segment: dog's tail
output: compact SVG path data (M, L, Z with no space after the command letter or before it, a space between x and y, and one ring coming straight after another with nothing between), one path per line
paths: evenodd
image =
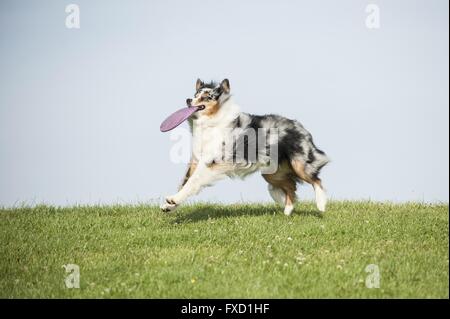
M321 150L317 148L314 144L311 139L311 147L308 152L307 158L305 164L305 173L309 175L312 179L318 179L321 169L330 162L330 160L328 156Z

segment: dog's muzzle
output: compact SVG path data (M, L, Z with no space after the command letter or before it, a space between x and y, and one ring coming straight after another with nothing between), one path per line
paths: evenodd
M192 99L186 99L186 103L188 107L197 107L197 111L200 111L206 108L205 107L204 105L192 106Z

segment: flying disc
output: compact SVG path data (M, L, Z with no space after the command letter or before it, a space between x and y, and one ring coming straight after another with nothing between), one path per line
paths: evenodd
M201 108L196 106L192 106L190 107L186 107L175 112L168 117L162 122L160 126L160 130L161 132L165 132L169 131L173 129L182 123L186 120L194 113Z

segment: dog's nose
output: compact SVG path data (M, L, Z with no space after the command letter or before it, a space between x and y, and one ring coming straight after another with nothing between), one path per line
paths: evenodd
M189 107L190 105L191 107L192 99L186 99L186 103Z

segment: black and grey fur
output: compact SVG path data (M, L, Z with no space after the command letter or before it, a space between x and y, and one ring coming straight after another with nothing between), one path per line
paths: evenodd
M279 165L290 162L293 158L305 163L305 171L313 179L318 178L321 169L330 161L323 151L317 148L314 143L311 135L298 121L289 119L281 116L272 114L266 115L254 115L246 113L241 113L233 123L233 135L246 136L245 132L250 129L256 131L263 129L270 133L271 128L278 130L278 161ZM247 139L238 138L239 142L245 145L249 143ZM267 148L255 153L267 155ZM258 135L256 135L256 139L254 146L258 151ZM249 152L245 152L244 155L247 156ZM234 157L236 157L236 153L233 153ZM267 143L268 148L271 144Z

